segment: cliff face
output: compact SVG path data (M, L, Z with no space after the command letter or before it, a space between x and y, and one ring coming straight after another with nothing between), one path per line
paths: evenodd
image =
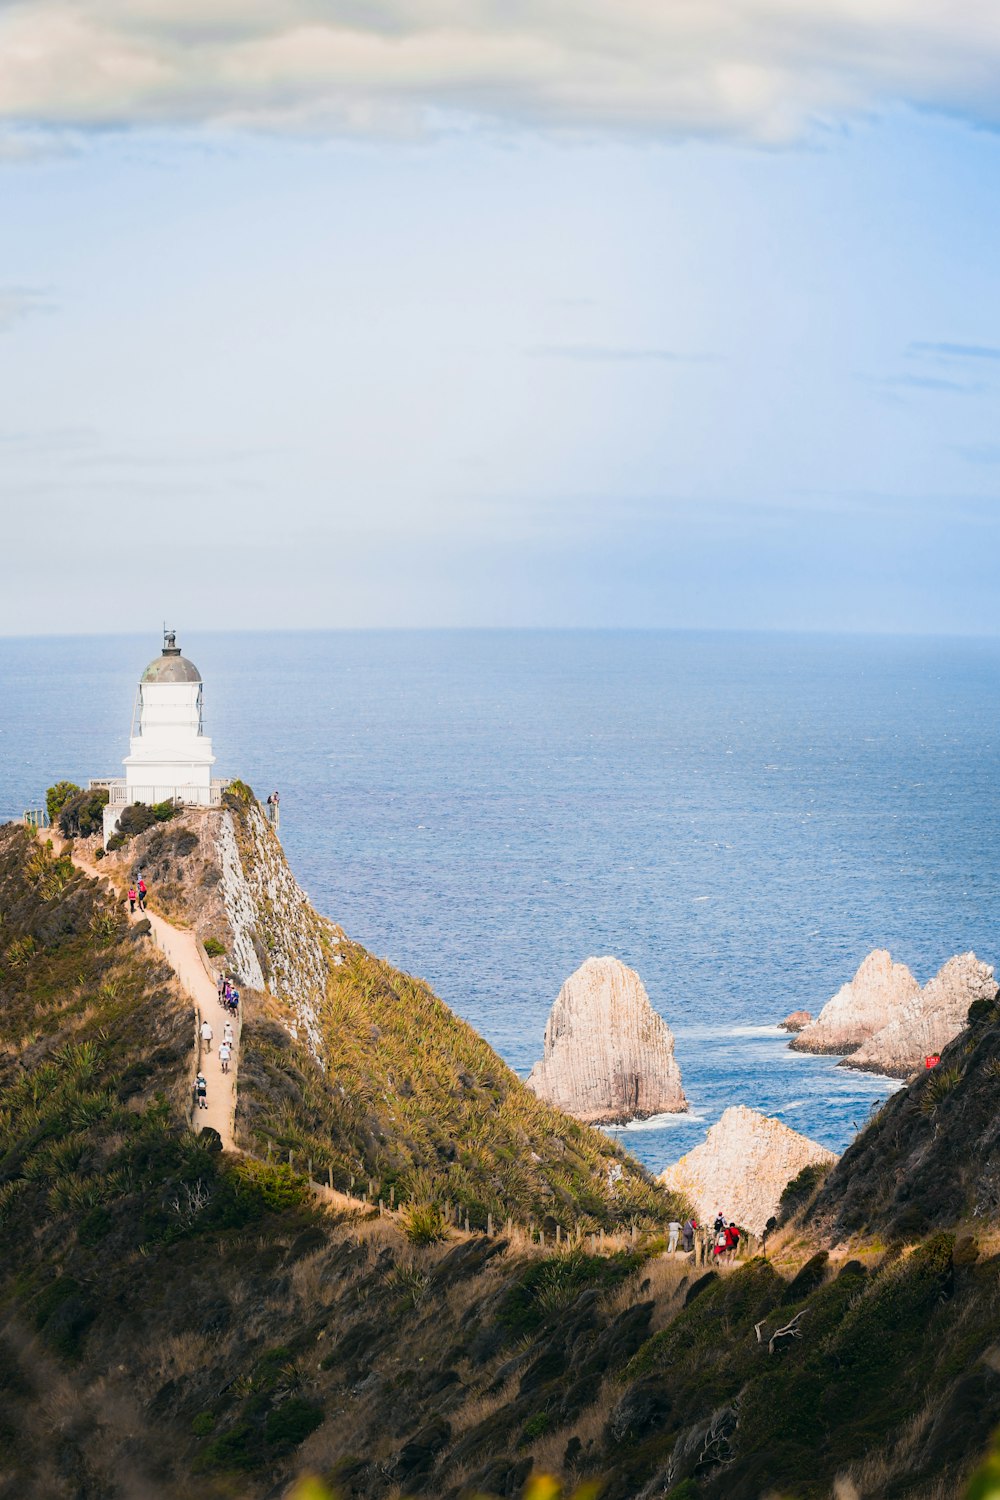
M796 1033L801 1031L812 1022L813 1018L811 1012L804 1010L796 1010L788 1015L783 1021L779 1023L779 1027L790 1032Z
M919 984L905 965L894 963L886 950L875 950L863 961L852 980L843 986L833 998L825 1004L816 1019L801 1029L789 1045L794 1049L811 1052L847 1054L858 1048L871 1036L885 1027L905 1005L919 994Z
M561 987L545 1028L543 1059L534 1066L527 1083L539 1097L581 1120L593 1123L614 1123L687 1109L671 1031L654 1010L638 974L613 957L589 958Z
M905 1003L895 1017L843 1062L845 1066L902 1078L925 1066L926 1056L940 1053L963 1029L971 1005L977 1001L992 1001L997 990L993 969L970 952L951 958L925 987Z
M783 1188L805 1167L812 1164L834 1164L837 1155L779 1122L742 1105L728 1108L707 1134L704 1142L661 1173L659 1181L695 1204L700 1222L712 1224L717 1212L758 1234L777 1211Z
M972 1022L943 1049L940 1063L929 1071L923 1068L912 1082L892 1094L850 1146L828 1177L808 1214L808 1221L836 1241L868 1231L884 1238L906 1238L965 1221L971 1230L995 1225L1000 1215L1000 1112L996 1109L1000 1071L1000 1007L989 997L977 1003Z

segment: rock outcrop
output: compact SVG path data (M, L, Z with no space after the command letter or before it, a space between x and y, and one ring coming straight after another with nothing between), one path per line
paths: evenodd
M795 1033L799 1032L811 1023L813 1019L811 1012L804 1010L796 1010L788 1015L783 1021L779 1023L779 1028Z
M545 1028L543 1059L535 1065L526 1083L540 1098L580 1120L591 1124L611 1124L687 1109L671 1031L653 1009L639 975L614 957L590 958L562 985Z
M887 950L875 950L865 958L851 981L843 986L823 1007L816 1019L799 1031L790 1044L793 1049L811 1052L849 1054L895 1019L905 1006L920 994L918 982L904 964L894 963Z
M969 1008L976 1000L992 1000L997 992L993 968L977 959L973 952L952 957L928 984L903 1006L894 1018L844 1061L842 1065L896 1077L906 1077L915 1070L924 1068L926 1056L939 1054L965 1027Z
M784 1187L805 1167L816 1163L832 1165L838 1160L835 1153L794 1131L780 1121L744 1106L733 1106L710 1128L703 1143L665 1169L658 1179L668 1188L684 1195L695 1209L701 1223L711 1224L718 1212L754 1233L760 1233L777 1210Z

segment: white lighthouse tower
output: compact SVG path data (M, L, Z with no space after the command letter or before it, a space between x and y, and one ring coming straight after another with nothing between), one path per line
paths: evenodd
M188 804L209 805L213 802L212 769L215 762L210 738L203 733L203 683L197 667L181 654L174 631L165 631L162 653L147 666L140 679L135 702L129 755L124 759L126 773L123 801L151 804L172 799Z

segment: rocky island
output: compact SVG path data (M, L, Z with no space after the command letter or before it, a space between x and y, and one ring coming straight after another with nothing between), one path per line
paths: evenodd
M928 1057L936 1057L963 1029L971 1005L978 1001L992 1001L997 992L993 969L970 952L952 957L923 989L905 964L893 962L887 950L875 950L864 960L853 979L825 1004L816 1020L800 1029L788 1045L793 1049L810 1052L843 1054L842 1066L904 1078L925 1065Z
M694 1206L700 1223L711 1223L718 1211L756 1234L761 1233L778 1208L783 1190L807 1165L831 1166L838 1160L835 1153L789 1128L782 1122L744 1106L729 1107L707 1133L705 1141L663 1171L658 1181L683 1196Z
M541 1099L590 1124L612 1124L688 1109L669 1027L653 1009L639 975L615 957L590 957L565 981L553 1005L544 1034L544 1055L532 1070L526 1084Z

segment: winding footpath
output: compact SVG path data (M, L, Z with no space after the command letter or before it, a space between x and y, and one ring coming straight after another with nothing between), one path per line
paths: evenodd
M199 948L199 941L193 932L180 929L147 907L146 913L136 912L131 919L133 923L148 918L154 940L193 1004L197 1031L194 1068L190 1081L193 1090L195 1072L200 1068L207 1081L207 1109L194 1109L192 1120L194 1130L209 1125L218 1132L225 1150L236 1151L234 1127L242 1014L234 1020L235 1039L228 1074L222 1072L218 1051L227 1014L219 1003L217 988ZM101 880L112 893L116 902L123 902L123 896L109 876L81 854L73 841L60 841L59 835L50 828L38 831L41 842L52 840L54 852L58 855L68 852L74 865L87 876ZM215 1033L209 1050L200 1040L200 1026L206 1018Z

